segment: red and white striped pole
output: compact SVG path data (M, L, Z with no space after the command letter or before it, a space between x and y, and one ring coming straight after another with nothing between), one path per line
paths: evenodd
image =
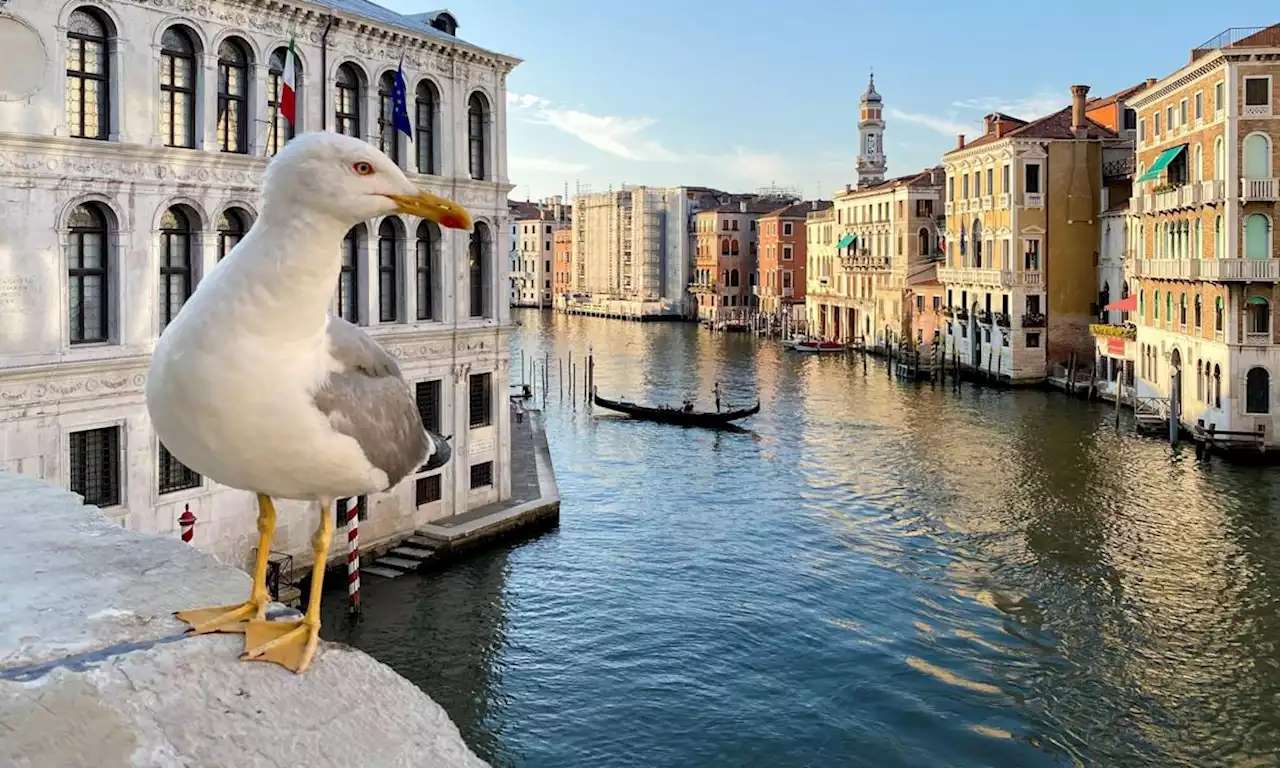
M189 505L184 505L184 511L178 519L181 530L181 538L184 543L191 543L193 536L194 528L197 518L190 510Z
M346 516L348 545L347 567L350 608L351 613L359 613L360 609L359 547L358 514L358 498L352 497L347 500Z

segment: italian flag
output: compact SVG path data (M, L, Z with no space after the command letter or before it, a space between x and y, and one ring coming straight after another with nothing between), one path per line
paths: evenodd
M295 38L291 35L289 47L285 58L282 88L280 96L280 112L288 120L291 125L295 125L295 95L296 91L295 72Z

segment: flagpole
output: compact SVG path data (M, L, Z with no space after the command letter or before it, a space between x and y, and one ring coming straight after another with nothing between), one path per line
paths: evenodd
M278 120L278 104L279 96L277 93L275 104L273 102L271 120L266 145L264 148L264 156L268 156L272 147L277 128Z

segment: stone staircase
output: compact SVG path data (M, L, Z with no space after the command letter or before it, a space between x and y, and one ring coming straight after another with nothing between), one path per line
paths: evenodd
M424 536L414 534L375 560L372 565L361 566L361 574L371 574L385 578L394 578L421 568L437 556L438 542Z

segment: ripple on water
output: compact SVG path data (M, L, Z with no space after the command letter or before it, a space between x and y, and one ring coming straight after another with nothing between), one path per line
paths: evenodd
M365 585L365 621L350 627L331 615L326 631L374 653L442 702L473 747L496 766L946 766L1039 765L1177 766L1270 764L1280 749L1280 625L1278 525L1280 485L1273 473L1188 461L1161 444L1110 429L1111 410L1045 393L898 385L873 361L799 357L745 336L712 336L691 326L634 324L523 313L514 353L576 359L592 344L599 390L653 403L708 396L716 380L733 399L761 398L764 408L745 434L709 433L627 421L558 402L554 361L545 419L563 499L559 529L526 544L479 555L441 573Z

